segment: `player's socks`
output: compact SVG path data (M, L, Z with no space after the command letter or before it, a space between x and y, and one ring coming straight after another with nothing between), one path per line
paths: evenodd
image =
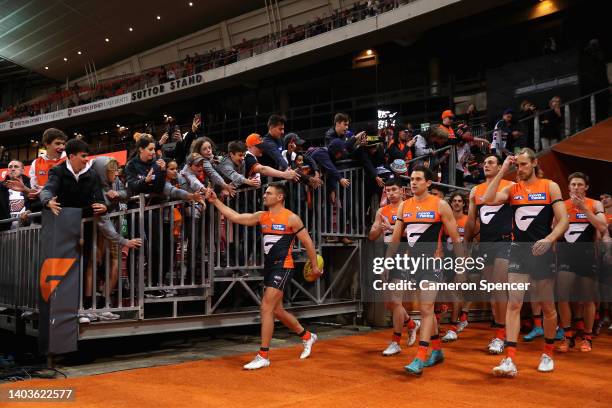
M540 316L534 316L534 326L537 327L542 327L542 315L538 315Z
M260 349L258 353L262 358L268 359L269 357L269 347L260 347Z
M421 341L419 341L419 346L417 350L416 358L422 360L420 361L425 361L425 360L427 356L427 351L429 346L429 342Z
M506 341L505 344L506 356L514 361L516 356L517 348L517 344L516 342L512 342Z
M304 341L310 340L311 336L311 332L307 331L308 330L304 330L300 333L298 333L298 336Z
M404 322L404 326L408 328L410 330L414 329L416 326L414 320L409 317L407 321L406 319Z

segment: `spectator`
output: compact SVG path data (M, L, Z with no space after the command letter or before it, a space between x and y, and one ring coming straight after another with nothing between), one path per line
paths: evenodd
M165 169L166 165L164 160L157 158L155 151L155 142L149 137L141 137L136 144L136 155L127 163L125 171L126 175L128 191L130 196L141 194L153 194L162 195L165 183Z
M248 150L245 156L245 176L249 178L259 178L260 174L264 176L297 181L299 178L298 174L292 169L287 168L284 172L271 167L260 164L258 160L263 154L264 141L259 134L253 133L248 136L246 140L246 145Z
M526 138L524 133L519 128L518 124L513 119L514 111L508 107L503 113L502 119L496 123L493 134L493 141L491 145L492 151L503 159L509 155L517 154L522 148L526 147Z
M177 160L177 165L183 163L186 155L184 144L183 136L179 127L171 116L168 116L167 121L167 130L161 137L158 143L156 143L156 148L161 150L163 158L167 160L172 159Z
M23 163L17 160L14 160L8 163L8 173L5 180L0 185L0 199L2 202L1 206L7 206L8 210L6 218L13 218L20 217L23 224L27 221L27 217L31 210L37 211L41 208L38 200L33 201L27 196L37 197L36 192L30 188L30 179L24 175L24 168ZM12 228L17 228L20 222L16 221L9 226Z
M424 163L429 161L429 158L425 156L431 156L436 149L434 142L434 133L429 129L425 134L425 136L418 134L414 137L415 158L423 158L417 160L413 163L413 167L424 165Z
M549 100L549 109L540 116L541 130L540 132L541 146L543 150L548 149L559 142L562 137L561 129L562 129L563 118L560 110L561 100L560 96L555 96Z
M49 128L44 131L42 139L42 143L45 149L45 153L32 162L29 173L31 187L36 190L40 190L44 186L48 179L48 175L51 168L61 163L65 160L64 151L68 137L61 130L54 128Z
M328 196L330 205L326 206L326 210L328 213L327 220L333 225L332 221L333 207L336 206L340 210L336 217L343 218L343 212L350 214L350 211L346 208L350 203L341 203L340 200L341 195L339 189L339 185L346 189L350 186L350 181L342 175L333 162L346 156L346 142L339 138L332 140L327 148L323 147L312 147L307 150L305 157L310 157L317 167L315 170L322 169L325 174L327 190L326 192ZM349 245L353 242L350 239L343 237L342 242ZM337 242L337 237L328 237L327 242ZM340 223L337 223L337 229L340 230ZM335 201L338 197L338 202Z
M263 154L261 158L261 164L283 171L288 168L288 164L282 154L283 148L282 138L284 134L285 118L278 115L271 115L267 122L268 132L263 138L263 143L261 147Z
M305 141L298 136L297 134L293 133L288 133L283 139L283 146L284 150L281 153L283 157L287 162L289 166L293 168L294 166L295 159L297 155L298 147L304 146Z
M96 252L97 268L104 262L106 249L109 248L110 268L110 280L108 286L112 304L116 303L118 299L111 299L117 295L118 285L119 255L120 250L137 248L142 245L142 240L138 238L132 239L127 239L117 232L120 226L116 217L113 222L110 218L104 216L97 219L98 230ZM108 214L120 210L120 203L126 203L128 198L126 188L117 177L119 165L117 161L113 158L102 156L91 161L91 168L98 177ZM93 261L87 264L85 292L86 297L92 297L93 279ZM112 319L117 317L109 315L102 314L102 318L107 317Z
M185 181L182 186L186 191L194 193L197 192L202 192L206 190L206 176L204 170L204 165L205 159L198 153L191 153L188 157L185 165L179 174L184 177Z
M191 152L200 154L204 158L203 165L204 174L217 190L222 191L222 195L233 197L237 188L231 184L227 184L215 168L218 163L217 159L214 155L215 144L209 137L201 137L195 140L191 148Z
M413 146L415 145L416 141L412 134L413 132L411 128L398 128L394 133L393 139L387 149L387 161L391 163L398 159L408 161L413 158Z
M306 142L294 133L288 133L283 140L283 145L286 150L283 150L282 155L287 160L289 167L295 170L299 176L299 181L314 188L318 188L322 183L319 172L313 170L316 166L314 162L308 157L301 155L303 163L299 165L296 162L298 156L303 152L303 148ZM308 169L304 166L308 166L309 171L305 170Z
M67 160L50 169L48 180L40 194L41 201L44 207L48 208L56 215L60 214L62 206L83 209L83 217L88 217L92 215L101 215L107 211L101 186L98 178L88 161L89 148L85 142L78 140L71 140L66 145Z
M245 143L241 141L233 141L228 144L228 155L223 158L217 168L226 180L232 183L237 188L245 186L246 187L254 187L259 188L261 184L260 178L247 178L245 168L245 156L247 153L247 147Z
M191 130L187 132L184 136L183 141L183 150L187 156L191 151L191 146L194 140L195 140L201 136L202 124L201 114L195 114L192 121ZM184 162L183 160L180 161Z
M348 115L343 113L337 113L334 117L334 126L327 131L325 135L325 145L328 146L335 139L340 139L346 141L349 139L348 132L350 120ZM353 137L359 139L365 135L365 132L361 132L357 135ZM350 149L350 145L346 147Z

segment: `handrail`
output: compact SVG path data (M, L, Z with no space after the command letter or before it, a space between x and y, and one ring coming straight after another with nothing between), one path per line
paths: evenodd
M21 221L21 218L19 217L11 217L13 218L0 219L0 224L11 223L17 221ZM28 218L32 218L41 216L41 212L35 212L33 213L28 213L27 216Z
M571 104L591 97L603 92L612 90L612 86L608 86L597 91L591 93L560 104L560 108ZM525 122L528 120L532 120L546 113L553 111L550 107L549 109L543 110L529 116L520 119L519 122Z

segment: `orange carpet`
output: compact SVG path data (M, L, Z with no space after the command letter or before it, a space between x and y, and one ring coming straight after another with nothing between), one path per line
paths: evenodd
M407 375L402 368L414 357L415 347L404 347L400 356L383 358L380 354L390 338L390 330L317 342L311 359L303 361L298 360L301 346L271 350L272 367L254 372L241 371L241 366L252 358L253 354L243 355L85 377L56 380L36 380L0 385L2 389L18 387L73 387L76 391L76 401L72 403L21 403L0 405L22 407L138 407L350 407L447 407L451 408L470 407L612 407L612 336L603 334L594 340L594 350L590 353L573 352L555 357L556 368L553 373L538 373L536 369L543 343L541 338L530 344L520 343L517 356L519 375L513 379L493 378L491 368L499 362L500 357L488 355L484 350L492 330L483 324L471 324L458 341L445 347L446 361L441 365L427 369L421 379Z

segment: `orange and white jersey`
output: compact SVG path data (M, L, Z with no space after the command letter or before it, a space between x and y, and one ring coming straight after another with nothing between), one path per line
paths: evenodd
M31 164L29 174L31 186L34 190L39 187L44 187L48 179L49 170L53 167L61 163L66 160L66 156L61 157L58 159L49 159L47 155L43 155L34 160Z
M402 220L404 224L404 233L408 243L411 248L417 248L424 253L432 255L437 253L441 245L442 231L443 226L440 213L439 212L440 198L434 195L429 195L424 201L418 201L413 197L403 202L401 209Z
M595 228L589 221L585 213L584 213L574 205L571 199L569 199L564 201L568 216L569 226L565 233L563 238L567 243L584 242L595 242L596 232ZM585 198L584 201L586 207L595 214L595 200L589 198Z
M397 215L398 209L401 203L401 202L396 203L398 204L393 205L392 203L380 208L382 218L388 222L392 226L394 226L397 220ZM383 239L385 243L391 242L392 234L393 236L393 231L385 231L384 234Z
M269 211L263 212L259 222L263 236L264 255L265 267L278 266L282 261L282 267L288 269L294 268L294 264L292 256L292 250L295 233L289 225L289 217L294 214L289 210L284 208L274 215Z
M514 215L513 224L513 240L517 242L535 242L547 236L552 231L552 222L554 218L551 195L549 190L550 180L546 179L538 179L529 185L522 181L514 184L510 189L510 204L513 210Z

